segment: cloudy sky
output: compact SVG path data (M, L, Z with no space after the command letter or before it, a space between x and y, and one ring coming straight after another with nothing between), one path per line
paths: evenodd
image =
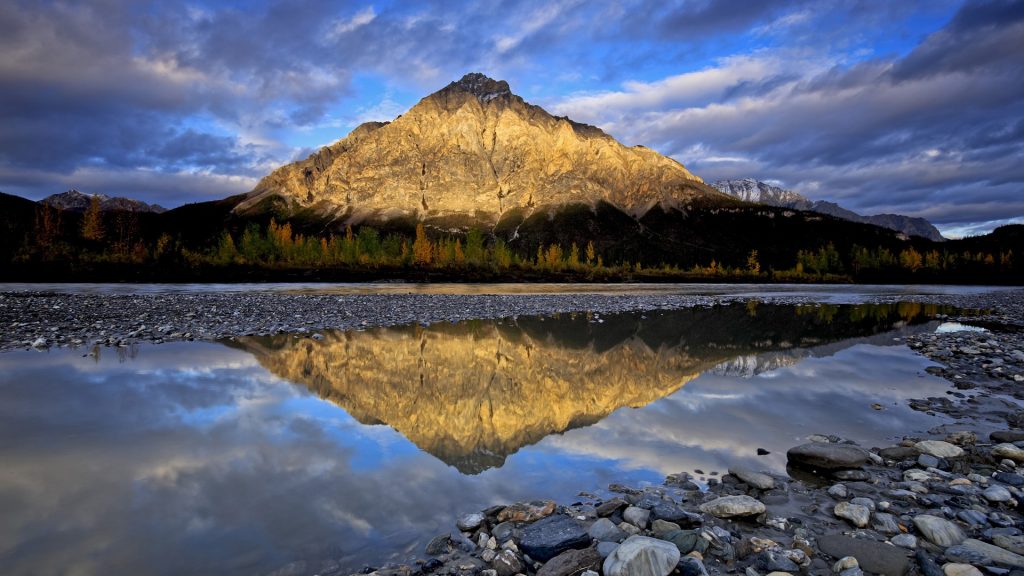
M706 179L755 177L865 213L894 212L927 217L948 235L984 232L1002 223L1024 221L1024 1L706 0L416 2L296 0L193 2L7 0L0 4L0 190L36 198L70 188L134 197L171 206L247 191L268 170L340 138L362 121L392 119L429 93L473 70L508 81L517 94L554 112L603 127L626 144L645 144L677 159Z

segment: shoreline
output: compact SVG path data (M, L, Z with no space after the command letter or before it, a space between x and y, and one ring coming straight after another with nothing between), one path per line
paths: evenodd
M731 573L766 574L974 574L971 565L996 575L1024 569L1024 489L1024 324L1024 291L950 295L866 296L864 303L918 302L989 311L985 314L951 319L986 326L988 330L912 334L904 344L938 364L927 371L952 383L946 396L909 401L914 410L946 414L956 420L890 446L856 447L857 439L814 434L790 458L789 476L737 469L709 482L705 492L685 474L669 476L663 486L608 486L608 497L582 492L577 502L514 503L465 514L451 533L438 535L409 564L389 564L364 571L381 575L580 576L591 570L609 575L638 574L639 558L657 558L666 571L691 576ZM0 350L31 348L35 339L51 337L38 348L217 339L259 333L308 333L316 331L575 312L614 313L747 303L747 296L615 295L348 295L216 294L84 295L0 292L0 320L7 328ZM815 304L821 299L806 295L773 295L759 301L777 304ZM348 570L320 570L320 574L340 576Z

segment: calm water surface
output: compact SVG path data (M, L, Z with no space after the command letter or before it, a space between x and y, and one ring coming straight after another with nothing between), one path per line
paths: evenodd
M935 306L750 306L646 314L580 315L324 333L322 339L288 336L112 349L0 353L0 565L4 574L304 574L356 570L365 563L415 558L432 535L450 530L455 515L495 504L546 496L572 503L580 490L599 492L612 482L660 484L667 474L700 469L709 474L737 463L784 473L785 451L810 433L832 433L876 445L947 421L908 410L905 399L946 393L948 384L923 372L930 363L899 343L905 335L938 327Z

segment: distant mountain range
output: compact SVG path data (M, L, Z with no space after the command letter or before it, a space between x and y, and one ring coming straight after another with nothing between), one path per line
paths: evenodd
M792 190L786 190L751 178L734 180L723 180L712 183L713 187L725 193L745 201L780 207L817 212L856 222L872 224L907 234L909 236L919 236L935 241L946 240L927 219L893 214L882 214L865 216L844 208L835 203L824 201L814 201Z
M129 212L162 213L168 210L161 206L123 197L111 197L101 194L87 194L72 189L65 192L51 195L38 202L64 210L75 212L85 212L90 205L94 196L100 200L100 210L104 212L114 211Z

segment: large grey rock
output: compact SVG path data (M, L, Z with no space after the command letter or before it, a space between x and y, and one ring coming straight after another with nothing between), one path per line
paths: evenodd
M700 510L705 513L709 514L718 518L728 518L750 516L758 515L764 513L766 509L763 503L749 496L743 495L735 495L733 496L724 496L700 505Z
M1012 499L1012 495L1009 490L1002 486L994 485L985 489L982 494L984 498L990 502L996 503L1007 502Z
M536 576L576 576L588 570L596 571L600 569L602 564L602 556L594 547L580 550L569 550L560 554L546 563L537 571Z
M960 528L952 522L936 516L926 515L918 515L913 520L914 524L918 531L929 541L941 547L947 547L957 545L964 541L966 536Z
M838 517L849 521L850 523L859 528L866 528L869 522L871 514L869 509L865 506L848 502L838 502L834 508L834 514Z
M522 529L518 544L519 548L535 560L545 562L569 549L577 549L589 546L591 539L589 535L577 521L563 514L554 514L531 524Z
M948 563L943 566L943 570L944 576L983 576L982 572L975 567L969 564Z
M1014 568L1024 568L1024 556L1017 554L996 546L974 539L967 539L956 546L952 546L946 550L946 558L955 562L972 560L965 563L987 565L994 564Z
M593 523L587 531L591 538L600 541L621 542L627 537L626 533L610 520L606 518L601 518Z
M1024 449L1009 443L995 445L991 450L992 455L1001 459L1009 459L1019 463L1024 462Z
M818 546L821 551L837 559L848 556L852 556L858 560L860 568L867 572L879 574L886 576L904 576L911 566L905 551L884 543L861 539L856 539L839 535L826 535L818 538Z
M629 505L623 513L623 519L629 523L640 528L646 528L650 515L650 511L645 509Z
M701 536L701 530L677 530L662 535L660 539L673 543L683 555L696 551L702 554L706 552L709 544L709 541Z
M754 561L754 566L759 570L763 572L787 572L794 573L799 571L800 567L780 551L776 550L765 550L758 554Z
M993 442L1002 443L1010 443L1024 440L1024 431L1018 430L1006 430L1002 431L995 431L990 434L990 438Z
M1014 553L1019 554L1024 554L1024 535L995 534L992 539L995 545Z
M948 459L961 457L964 453L963 449L957 446L944 441L932 440L927 440L915 443L915 448L923 454L928 454L937 458L944 458Z
M614 550L605 560L603 564L603 576L666 576L674 570L681 557L679 550L671 543L651 538L640 536L631 536Z
M771 476L742 467L729 467L729 473L735 476L743 482L751 486L760 490L769 490L775 487L775 481Z
M832 444L808 443L791 448L787 453L787 459L791 463L824 470L835 470L857 468L864 465L868 460L867 453L862 449L854 446L843 444Z

